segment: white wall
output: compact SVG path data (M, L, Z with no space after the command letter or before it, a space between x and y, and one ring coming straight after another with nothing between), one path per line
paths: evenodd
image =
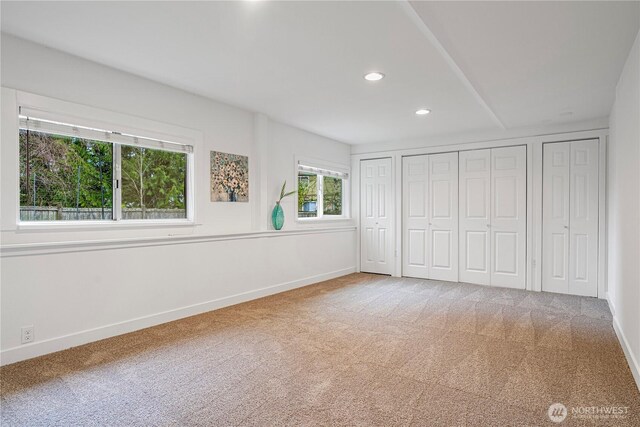
M278 200L283 180L287 180L287 189L294 189L297 176L294 168L296 157L314 161L324 165L335 165L341 168L350 169L350 146L315 135L311 136L305 132L298 129L272 121L271 132L271 140L268 145L270 149L268 154L270 175L271 179L268 188L269 200ZM284 200L283 207L286 219L284 229L307 227L311 225L307 222L293 221L297 211L295 195ZM313 223L311 226L326 225L328 221L334 225L347 223L351 221L331 220Z
M195 147L205 154L195 161L200 172L196 178L201 190L207 191L208 183L206 172L208 161L206 154L209 150L215 150L244 155L251 154L253 139L253 113L219 103L163 85L6 35L2 34L2 56L1 83L3 87L17 89L49 97L170 124L200 132L202 141ZM218 232L246 230L246 224L251 223L251 203L237 203L233 204L209 203L208 198L202 194L198 197L196 207L197 220L201 225L202 232ZM15 238L5 231L10 224L3 224L3 242L13 242ZM63 239L69 237L68 232L54 238ZM250 181L250 192L256 188ZM250 169L254 162L250 158ZM3 198L7 197L3 188Z
M355 233L352 220L321 227L294 222L293 198L288 201L285 233L269 232L268 218L283 179L294 185L294 158L298 155L330 160L349 166L350 146L274 122L266 117L144 79L3 34L2 39L2 134L0 164L2 176L2 229L0 346L3 364L35 355L203 311L227 304L350 272L355 269ZM187 227L97 228L38 231L19 229L15 221L17 161L16 97L18 90L91 107L114 116L123 115L147 128L155 124L180 129L195 137L196 225ZM250 203L210 203L209 198L208 154L210 150L250 155ZM36 341L32 344L20 345L20 327L34 325ZM213 235L243 233L222 238Z
M616 89L616 97L610 118L610 134L608 160L608 267L608 292L617 331L627 351L627 357L634 373L637 383L640 387L640 201L640 32L635 41Z

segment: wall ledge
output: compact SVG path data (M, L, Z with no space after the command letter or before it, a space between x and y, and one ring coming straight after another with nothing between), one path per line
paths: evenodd
M335 227L319 227L276 231L276 230L221 234L185 235L171 235L163 236L92 240L43 242L0 245L0 258L86 251L106 250L135 247L142 247L185 244L205 243L209 242L282 237L312 234L320 234L344 232L352 232L356 230L356 226L339 226Z

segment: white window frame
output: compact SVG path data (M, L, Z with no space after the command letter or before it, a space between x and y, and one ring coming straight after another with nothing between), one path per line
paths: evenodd
M20 216L20 194L19 175L16 190L16 225L18 229L112 228L125 227L172 226L195 226L194 166L195 162L194 138L190 136L178 136L174 133L163 133L155 131L148 131L125 125L126 121L151 122L131 117L25 93L18 91L16 134L22 128L21 117L29 117L61 123L68 123L80 128L87 132L102 132L106 137L85 137L90 139L113 144L113 219L97 220L31 221L21 221ZM154 219L122 219L121 192L115 189L121 187L121 158L120 153L122 144L185 153L186 157L186 218ZM118 121L100 121L93 119L96 115L102 113L110 119L114 116L129 119L122 121L123 125L117 125ZM18 176L20 172L18 148L16 161ZM158 124L160 128L164 127L173 131L174 127ZM86 116L75 114L77 110L88 113ZM34 101L40 101L38 107L33 107ZM56 106L60 106L60 113L54 112ZM72 110L74 114L69 116L67 110ZM28 102L20 102L21 98ZM55 133L45 129L49 133Z
M349 188L350 170L344 166L310 159L297 158L295 164L295 179L296 187L295 198L296 220L300 222L330 221L335 220L347 220L350 218L349 211ZM301 171L315 173L317 177L317 216L313 217L298 217L298 176ZM328 215L324 214L324 176L341 178L342 184L342 215Z

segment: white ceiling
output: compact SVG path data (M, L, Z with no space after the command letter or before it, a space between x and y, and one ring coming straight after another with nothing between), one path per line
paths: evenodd
M477 131L582 121L607 116L613 103L615 86L640 25L640 2L231 2L1 2L2 31L132 73L254 111L260 111L277 120L349 143L371 143ZM361 76L374 69L386 73L386 79L376 83L366 82ZM422 117L414 116L418 107L430 108L434 113Z

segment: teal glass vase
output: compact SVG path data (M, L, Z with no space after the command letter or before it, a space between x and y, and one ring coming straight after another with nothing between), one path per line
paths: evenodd
M285 218L284 216L284 212L279 202L277 202L272 212L272 223L275 230L279 230L283 227Z

